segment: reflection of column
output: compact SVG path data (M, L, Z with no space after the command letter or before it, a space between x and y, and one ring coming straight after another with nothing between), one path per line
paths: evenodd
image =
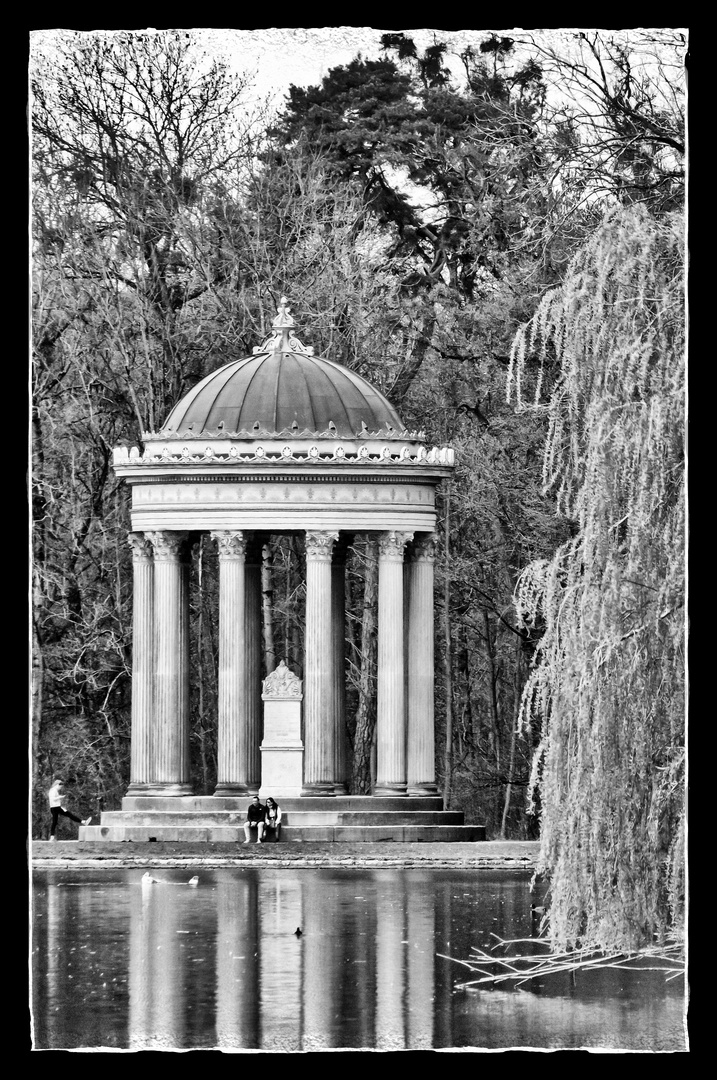
M434 1044L443 1047L455 1046L457 1034L456 997L452 994L455 977L453 964L445 961L438 963L435 968ZM454 915L453 906L455 889L454 880L449 876L436 875L433 891L434 922L438 942L450 943L453 937Z
M154 549L155 678L154 773L151 784L151 794L187 795L192 793L189 771L189 662L188 617L188 569L187 534L180 532L155 532L146 534Z
M261 1049L259 1010L260 1006L259 977L260 965L259 924L260 902L257 876L251 872L242 876L220 879L217 894L216 979L216 996L215 1007L217 1048Z
M246 597L245 620L246 662L246 682L245 687L248 745L248 786L251 794L257 794L261 784L261 748L263 709L261 695L262 635L262 601L261 580L263 539L255 536L248 544L246 562Z
M129 934L129 955L128 980L130 1049L140 1049L151 1046L154 1021L153 987L156 945L151 939L150 928L150 893L148 888L136 887L131 894L131 904Z
M245 626L245 556L246 542L242 532L221 531L211 534L218 544L219 564L219 633L217 762L217 784L214 795L248 794L249 762L247 726L244 691L247 680Z
M342 967L337 954L342 938L342 905L331 906L325 896L329 891L325 877L312 875L304 880L304 916L303 935L300 940L303 956L303 978L302 982L303 1024L301 1047L302 1051L314 1051L336 1046L338 997L338 977Z
M334 657L332 638L331 567L332 551L338 532L311 532L306 533L306 608L304 698L304 781L302 796L334 795L335 741L335 719L332 708L334 693L333 677Z
M411 887L411 880L414 876L409 873L406 890L407 924L406 938L408 942L406 982L407 986L407 1046L413 1050L424 1050L433 1048L435 973L435 897L433 891L427 892L425 885L425 876L415 874L415 887Z
M261 901L261 966L259 990L260 1003L261 1049L268 1052L299 1052L302 1048L301 1035L302 1019L301 1000L303 939L295 937L295 928L300 925L307 929L304 916L302 900L306 875L300 870L296 872L281 870L269 880L263 878Z
M412 538L412 534L392 531L379 535L378 653L377 737L377 777L373 795L406 795L406 761L405 688L403 609L403 555L405 543Z
M409 549L408 574L407 724L407 778L409 795L433 795L438 793L435 777L434 718L434 652L433 579L435 551L435 537L430 533L419 537Z
M129 540L132 549L133 565L133 616L131 714L131 768L128 795L143 794L154 775L154 765L152 754L153 695L154 673L154 572L153 551L151 543L140 534L129 533Z
M385 870L372 873L368 872L345 879L342 886L343 897L338 901L329 893L323 902L341 909L340 935L338 942L340 971L338 993L335 1003L335 1012L340 1011L342 1030L351 1033L351 1045L370 1049L374 1044L376 1001L376 914L374 901L375 880L386 876Z
M150 885L139 887L135 893L130 928L129 1009L130 1049L178 1049L185 1043L185 978L182 968L181 939L177 932L177 913L179 909L170 887Z
M405 946L403 942L405 896L400 892L387 892L378 892L376 906L376 1011L375 1050L402 1050L406 1045L404 1018L404 966Z
M337 795L347 794L348 790L346 780L347 766L346 743L345 660L345 588L346 554L348 538L342 536L334 551L331 573L332 632L334 652L333 663L333 708L335 728L335 760L333 774L335 782L334 790Z
M70 894L78 890L57 888L55 882L45 880L47 907L45 919L34 920L33 937L37 946L37 931L44 924L47 932L46 969L33 974L37 985L45 994L43 1015L35 1015L36 1031L35 1035L39 1049L63 1047L63 1037L66 1033L71 1007L66 991L68 970L72 959L71 954L74 943L71 931L77 924ZM35 1010L39 1007L35 1000Z

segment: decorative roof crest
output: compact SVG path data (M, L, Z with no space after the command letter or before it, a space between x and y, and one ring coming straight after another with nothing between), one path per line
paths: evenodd
M291 309L287 297L282 296L279 303L278 312L272 323L273 333L259 346L254 347L253 351L254 355L275 351L286 352L296 352L311 356L315 353L312 346L304 346L296 336L293 329L295 322L290 313Z
M262 685L264 698L270 697L275 698L299 698L302 694L302 682L287 666L282 659L276 669L267 676Z

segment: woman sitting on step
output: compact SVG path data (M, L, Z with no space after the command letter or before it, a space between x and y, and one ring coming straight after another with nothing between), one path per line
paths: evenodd
M281 810L279 806L273 798L268 797L266 801L265 830L267 837L269 833L273 834L275 841L280 841L281 823Z

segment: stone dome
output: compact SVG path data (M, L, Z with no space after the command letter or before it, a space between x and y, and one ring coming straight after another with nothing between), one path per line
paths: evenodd
M348 439L375 437L390 439L406 438L405 426L390 402L361 376L335 362L316 356L296 338L286 298L282 298L271 336L249 357L230 362L204 378L178 402L169 415L159 435L171 439L186 437L242 438L301 436L318 436Z

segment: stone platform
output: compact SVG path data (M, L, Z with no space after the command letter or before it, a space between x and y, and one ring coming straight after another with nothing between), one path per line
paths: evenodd
M444 811L441 797L379 797L350 795L346 796L281 799L282 819L281 842L360 843L382 842L423 843L477 842L485 840L485 826L465 824L462 811ZM123 799L121 811L103 812L100 823L79 827L79 841L186 842L235 843L244 841L243 825L251 798L206 796L170 797L129 796Z
M31 846L31 863L34 870L90 869L94 871L126 869L148 870L174 868L186 869L190 876L204 868L233 867L251 869L360 869L501 870L510 870L531 873L536 867L540 844L536 841L512 841L407 843L379 842L342 843L318 842L229 844L221 842L130 842L61 840L56 842L33 840Z

